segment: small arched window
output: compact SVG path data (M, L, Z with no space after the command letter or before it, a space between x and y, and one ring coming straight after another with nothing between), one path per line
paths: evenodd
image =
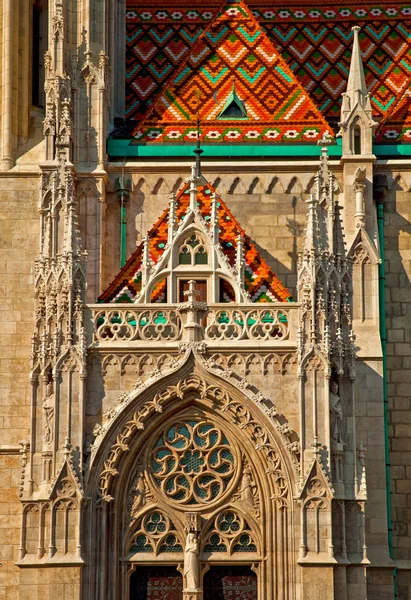
M354 129L354 154L356 155L360 155L361 153L361 129L359 125L356 125Z
M198 234L194 232L187 237L180 248L179 255L179 265L188 265L192 266L197 265L208 265L208 254L204 242Z

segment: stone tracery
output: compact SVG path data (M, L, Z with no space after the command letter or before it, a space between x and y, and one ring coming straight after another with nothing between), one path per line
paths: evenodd
M231 446L222 430L210 421L202 420L188 420L168 425L157 440L151 455L151 471L154 482L171 502L192 507L218 500L223 495L230 483L235 473L234 457L231 451Z

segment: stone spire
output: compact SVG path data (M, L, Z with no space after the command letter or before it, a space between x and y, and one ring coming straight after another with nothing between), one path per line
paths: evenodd
M346 257L343 229L339 206L334 196L334 181L328 165L328 150L324 144L323 153L317 178L318 186L323 182L323 194L312 195L308 203L307 222L303 247L299 254L298 267L298 287L299 301L303 304L305 319L301 324L303 335L302 357L310 353L314 348L322 353L325 360L330 361L332 355L335 364L339 364L343 358L337 338L342 335L341 324L343 320L350 325L344 333L344 344L349 345L349 330L351 326L350 306L349 299L340 297L342 293L342 288L351 290L351 273ZM328 340L328 332L332 338Z
M342 103L340 129L339 134L343 139L343 155L372 155L372 141L374 129L376 125L372 118L372 111L370 97L366 85L359 40L359 35L360 27L354 26L352 30L354 34L354 38L349 75L346 92L342 94Z
M352 107L356 103L361 102L362 98L366 97L368 93L365 80L362 57L361 54L359 40L359 32L361 28L355 25L352 29L354 36L349 76L347 87L346 94L350 99Z

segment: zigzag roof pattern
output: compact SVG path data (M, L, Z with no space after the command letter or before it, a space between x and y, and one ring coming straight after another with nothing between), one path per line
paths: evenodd
M292 301L291 295L260 255L257 249L230 211L222 199L217 197L219 233L219 245L232 267L235 263L237 238L240 234L244 241L243 247L245 263L245 288L251 298L251 302L265 302ZM141 291L142 275L141 271L143 256L143 243L141 243L112 282L99 298L98 302L133 302ZM152 264L156 265L164 252L168 239L168 220L169 208L167 208L147 235L149 243L149 253ZM211 218L211 199L215 191L209 183L205 182L197 187L197 202L200 213L205 222L209 222ZM178 226L186 214L190 203L189 183L185 183L176 196L176 218ZM166 281L162 280L155 287L151 296L151 302L166 302ZM233 300L229 288L223 288L224 301Z
M181 62L172 79L168 79L163 91L133 133L137 142L189 142L197 138L197 117L201 122L200 137L207 142L230 140L249 142L273 140L294 141L317 141L326 131L332 133L323 117L263 31L245 2L241 1L234 3L227 3L207 28L192 34L195 40L190 52L185 51L186 46L179 40L171 40L164 52ZM237 95L243 103L246 116L225 120L220 114L234 87ZM150 51L143 47L147 57Z
M385 118L380 123L375 135L375 140L377 143L386 142L396 143L401 142L411 142L411 95L409 89L411 82L411 77L405 87L407 91L400 95Z
M360 39L367 87L370 93L374 117L385 122L376 136L379 141L411 141L411 115L405 97L411 81L411 3L405 4L390 0L381 3L373 2L359 5L351 0L343 0L331 7L329 2L302 0L277 5L270 0L248 0L247 4L270 40L320 112L329 120L336 123L340 115L341 93L346 90L353 37L351 29L355 24L361 26ZM141 122L158 98L168 81L174 77L181 61L189 51L190 40L201 36L218 14L220 1L199 3L180 0L171 8L164 9L158 1L127 0L127 111L128 117ZM145 37L157 73L151 72L149 63L139 59L136 53L137 41ZM168 50L168 42L171 38L183 52L182 58ZM142 95L133 85L134 78L141 77Z

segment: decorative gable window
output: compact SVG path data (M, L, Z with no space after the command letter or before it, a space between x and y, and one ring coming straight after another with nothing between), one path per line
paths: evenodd
M178 261L179 265L188 265L192 266L199 265L208 265L208 254L204 242L198 233L194 232L187 237L180 248Z
M234 83L231 91L223 108L217 117L217 119L222 120L248 120L248 116L246 110L244 102L240 99L236 92L235 87Z

